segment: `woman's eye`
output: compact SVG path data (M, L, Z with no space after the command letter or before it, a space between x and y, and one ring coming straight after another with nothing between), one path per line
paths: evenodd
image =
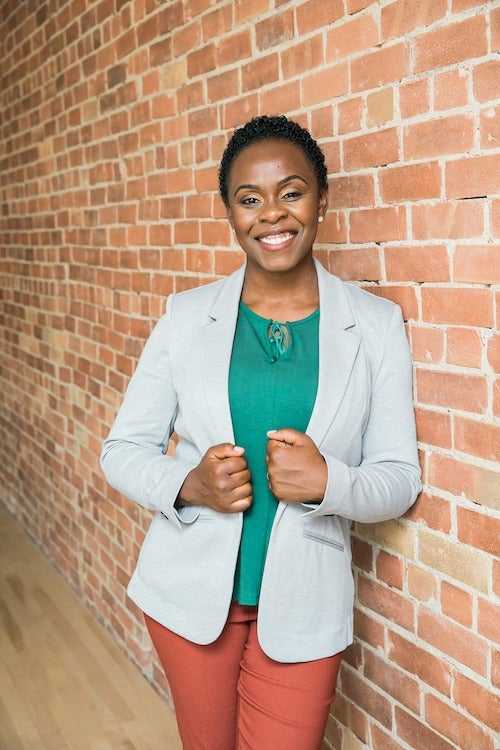
M288 191L282 198L282 200L289 201L291 201L296 200L300 198L302 194L300 191Z
M247 196L249 197L246 197L241 200L241 204L245 206L254 206L258 203L258 199L257 198L252 196Z

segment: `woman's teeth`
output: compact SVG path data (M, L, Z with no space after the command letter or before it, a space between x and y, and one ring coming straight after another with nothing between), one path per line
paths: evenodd
M283 234L271 235L265 236L260 238L260 241L265 244L274 245L279 245L286 241L287 241L293 237L292 233L281 233Z

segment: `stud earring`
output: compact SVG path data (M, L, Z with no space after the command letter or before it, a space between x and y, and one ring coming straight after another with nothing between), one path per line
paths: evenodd
M322 223L324 220L324 218L321 214L318 218L318 223Z

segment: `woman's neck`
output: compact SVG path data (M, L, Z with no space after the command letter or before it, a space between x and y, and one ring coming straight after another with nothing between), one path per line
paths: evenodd
M304 319L319 307L319 294L316 268L312 265L302 270L300 274L276 273L255 274L248 267L245 276L241 299L252 311L263 317L283 322Z

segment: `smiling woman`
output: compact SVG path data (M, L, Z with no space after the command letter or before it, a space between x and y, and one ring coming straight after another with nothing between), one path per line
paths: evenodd
M220 192L234 233L247 258L244 266L226 279L169 297L167 310L148 341L102 453L102 465L109 482L126 495L156 512L127 592L143 612L171 688L184 750L319 750L343 653L353 638L353 580L351 571L350 528L352 520L372 523L402 515L414 501L420 489L411 386L411 363L400 308L331 276L312 256L317 229L328 207L327 172L323 154L309 132L285 117L255 118L234 133L224 153L219 174ZM164 455L172 431L178 435L175 456Z
M250 145L235 158L229 171L227 213L237 239L247 257L247 269L242 297L244 301L254 295L251 290L257 290L260 313L270 317L287 315L287 301L282 299L283 291L301 290L302 294L295 302L318 305L317 281L312 259L312 249L317 231L319 218L324 216L327 206L327 193L325 189L320 190L313 166L299 147L292 143L275 140L267 140ZM292 314L300 318L309 311L295 304ZM274 309L261 305L266 299L280 302L280 308ZM263 299L263 283L267 291ZM271 276L273 272L279 272L280 276Z

